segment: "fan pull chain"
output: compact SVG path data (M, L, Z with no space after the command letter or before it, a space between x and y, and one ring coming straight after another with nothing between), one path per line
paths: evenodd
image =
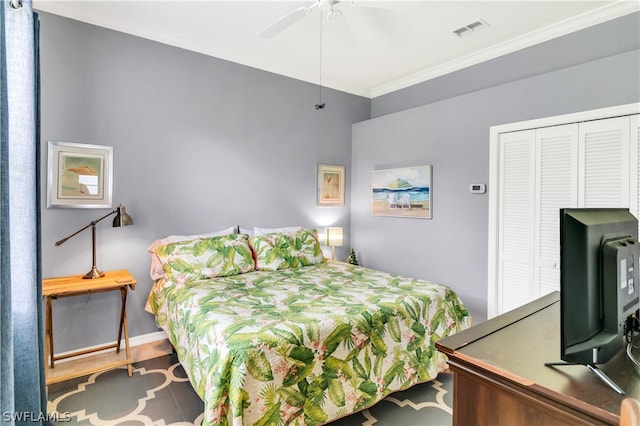
M322 102L322 55L323 33L323 29L322 20L323 18L322 13L319 13L320 25L320 31L319 54L319 103L315 105L316 110L321 110L325 108L326 104Z

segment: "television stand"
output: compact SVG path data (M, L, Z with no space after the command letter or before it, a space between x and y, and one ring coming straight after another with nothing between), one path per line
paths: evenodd
M594 373L606 384L614 390L621 395L625 395L624 390L620 387L600 369L594 364L571 363L569 362L550 362L545 364L545 366L553 368L557 366L565 366L580 365L585 366Z
M453 426L529 424L539 426L574 426L581 425L620 426L620 406L625 397L604 386L599 378L586 368L546 367L545 361L563 361L559 356L560 338L560 292L554 292L526 305L439 340L435 347L448 357L449 366L454 373L453 410ZM637 397L640 393L640 376L621 349L606 363L597 366L629 395Z

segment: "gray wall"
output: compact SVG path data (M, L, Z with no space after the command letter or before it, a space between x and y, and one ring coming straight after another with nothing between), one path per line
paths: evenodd
M114 205L124 202L135 223L132 227L111 228L109 220L100 223L97 230L98 266L104 270L127 268L138 280L138 287L129 295L128 314L131 337L157 331L153 317L143 310L150 287L148 245L155 239L171 234L200 233L235 225L271 227L290 225L320 227L333 224L344 227L347 239L337 255L344 259L348 254L350 188L348 183L345 207L316 207L316 163L347 165L347 183L350 173L352 124L369 118L370 100L323 88L327 109L316 112L317 86L45 13L40 13L42 140L42 252L44 277L86 273L91 267L91 233L89 229L56 248L53 243L110 211L103 209L46 209L47 139L114 146ZM54 332L56 353L115 340L119 296L114 292L54 301Z
M42 152L45 157L47 139L114 146L114 203L124 203L136 222L132 227L113 229L106 220L98 226L98 266L105 270L127 268L139 279L137 289L129 295L128 311L131 336L142 335L156 330L152 316L142 310L150 287L148 245L153 239L176 233L199 233L235 225L272 227L296 224L320 227L331 224L345 227L345 246L336 253L343 259L353 245L363 265L441 282L456 288L478 321L486 317L488 196L468 194L469 183L488 183L488 129L493 125L639 101L638 13L369 101L370 100L323 88L327 109L315 111L318 89L313 85L41 12ZM434 165L433 220L382 218L370 216L370 178L372 169L420 164ZM91 265L91 236L88 230L56 248L54 242L109 211L103 210L46 209L46 163L43 159L42 237L43 273L44 277L85 273ZM114 293L64 299L54 302L54 329L56 353L115 340L118 296ZM316 163L347 165L346 206L320 208L315 205Z
M482 64L477 81L468 81L473 76L466 71L439 80L445 87L429 82L409 90L372 100L372 115L388 114L353 125L351 230L352 243L362 263L366 266L443 283L455 289L469 308L476 323L486 319L488 244L488 194L474 196L468 192L471 183L489 183L489 126L640 101L640 63L638 13L630 19L626 17L582 32L582 43L578 34L554 40L529 50L531 57L520 51L514 56L525 63L518 69L536 68L546 46L550 53L549 60L576 64L558 69L555 63L545 64L544 68L552 71L513 80L513 74L505 64L511 63L511 58L501 58ZM433 220L371 217L371 170L423 164L433 164ZM610 49L598 46L600 58L584 62L585 52L598 37L609 40ZM623 39L626 49L621 53L618 31L624 34L635 34L631 40ZM424 105L410 108L421 101Z

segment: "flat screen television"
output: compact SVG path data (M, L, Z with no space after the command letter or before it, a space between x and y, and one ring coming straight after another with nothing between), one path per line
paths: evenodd
M561 359L569 364L583 364L594 370L596 365L607 362L624 347L624 337L628 327L628 319L640 308L640 299L638 290L640 265L640 244L638 240L638 221L627 209L615 208L570 208L560 210L560 251L561 335ZM597 370L597 374L604 380L602 371Z

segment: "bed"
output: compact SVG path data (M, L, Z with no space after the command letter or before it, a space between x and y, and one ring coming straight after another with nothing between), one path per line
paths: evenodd
M468 312L454 291L448 287L422 280L411 279L353 265L324 260L315 230L300 230L289 233L274 232L252 237L242 234L215 235L157 245L152 250L155 261L162 266L162 273L157 274L146 305L173 345L193 387L205 403L204 425L314 425L323 424L371 406L389 394L432 379L447 368L446 357L435 349L435 341L468 327L471 323Z

